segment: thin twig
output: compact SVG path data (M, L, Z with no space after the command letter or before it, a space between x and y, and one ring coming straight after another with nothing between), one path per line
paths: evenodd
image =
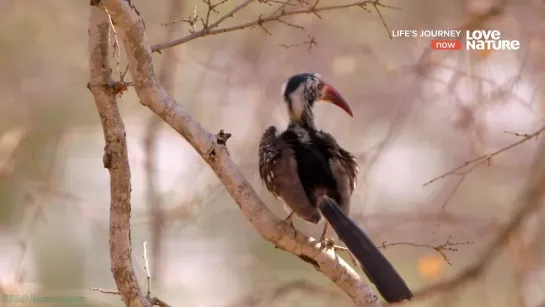
M233 11L221 18L215 23L209 27L181 38L153 45L152 48L152 52L158 52L167 48L185 43L200 37L241 30L257 26L261 26L265 23L276 21L280 18L290 16L304 14L316 14L323 11L330 11L349 8L352 7L363 7L369 4L378 3L374 0L365 0L363 1L358 1L342 5L335 5L319 7L314 7L312 6L308 8L290 11L282 10L277 10L266 17L261 17L256 20L234 26L215 29L220 23L234 13ZM247 1L242 4L247 5L252 1ZM239 6L233 10L238 11Z
M121 75L119 67L120 67L120 56L121 58L120 50L120 46L119 44L117 32L115 27L110 13L107 8L103 7L108 17L109 22L114 36L115 41L113 45L113 56L115 56L116 60L116 72L120 77L122 81L124 79Z
M207 32L215 28L228 18L234 16L234 14L244 8L256 0L247 0L224 15L215 22L213 24L209 24L210 15L213 10L214 12L217 6L226 2L226 0L224 0L216 4L212 4L210 0L204 0L204 3L207 4L208 8L205 19L201 19L203 29L197 32L193 32L192 34L199 33L205 36ZM175 21L162 24L164 26L170 25L174 24L178 22L188 22L196 31L196 23L199 18L197 12L196 5L193 12L193 16L188 18L183 18L175 20ZM154 51L160 51L159 49Z
M518 141L489 154L485 154L468 161L461 165L441 175L434 178L423 184L424 187L436 181L452 175L464 176L470 172L477 167L485 163L490 165L492 158L504 152L525 142L531 139L536 138L545 131L545 126L535 132L531 134L525 135L522 139ZM469 167L467 170L459 171L463 169Z
M106 289L90 287L89 290L93 291L97 291L106 294L119 295L121 294L117 291L113 290L106 290Z
M491 265L492 261L498 254L501 249L506 246L512 235L523 223L528 215L532 213L542 206L545 195L545 189L542 188L545 186L545 142L541 142L538 156L533 166L530 176L517 201L517 207L509 222L503 227L484 252L480 258L469 267L451 279L431 286L415 293L415 298L422 298L437 294L446 291L450 291L468 281L473 280L479 276Z
M390 29L389 29L385 20L383 16L378 7L379 7L379 3L377 0L376 3L373 3L373 6L379 17L382 23L382 24L386 30L388 35L390 39L393 39Z
M234 14L244 8L256 0L247 0L241 4L233 9L225 15L217 20L217 21L205 29L209 30L213 29L220 25L223 21L229 18L234 16Z
M146 248L147 242L145 241L142 243L143 249L144 268L146 272L147 284L147 292L146 297L149 298L150 298L151 288L151 277L147 255L147 246Z
M421 244L409 242L389 242L385 241L380 245L376 247L385 249L386 248L392 246L404 245L409 246L423 248L429 248L434 250L438 252L446 262L450 265L452 265L451 261L445 253L445 251L450 251L455 252L459 249L452 246L466 245L473 244L473 241L457 242L453 242L448 239L445 242L439 245Z
M317 45L317 43L314 37L310 32L305 29L305 27L298 25L293 23L287 22L279 18L278 17L277 21L290 27L292 27L300 30L307 36L308 40L303 42L303 44L308 45L308 51L310 51L311 50L313 46ZM300 44L294 44L288 45L282 44L278 46L286 47L288 49L291 47L296 47L302 45Z

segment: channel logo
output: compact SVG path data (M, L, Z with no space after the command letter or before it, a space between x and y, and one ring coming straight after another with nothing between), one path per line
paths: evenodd
M431 43L431 48L435 50L460 50L462 47L461 41L457 40L432 40Z
M424 30L393 30L391 34L391 38L418 38L431 39L430 46L432 50L454 50L487 51L496 50L511 51L520 50L521 44L519 40L514 40L504 39L500 31L496 30L434 30L426 29Z

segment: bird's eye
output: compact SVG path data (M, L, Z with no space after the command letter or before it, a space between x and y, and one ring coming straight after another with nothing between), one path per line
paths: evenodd
M317 87L318 90L321 90L323 87L324 86L323 83L319 83Z

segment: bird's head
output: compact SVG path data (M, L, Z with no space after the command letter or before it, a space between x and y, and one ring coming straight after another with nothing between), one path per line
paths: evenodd
M287 106L291 121L295 122L308 120L312 120L312 108L317 101L332 103L342 109L351 116L354 116L347 102L335 88L323 81L320 74L316 73L302 73L291 77L282 85L282 94Z

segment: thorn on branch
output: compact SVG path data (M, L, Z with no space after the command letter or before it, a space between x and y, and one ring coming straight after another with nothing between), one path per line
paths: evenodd
M226 145L227 141L232 135L231 133L225 133L224 130L220 130L220 131L216 136L217 143L220 145Z

